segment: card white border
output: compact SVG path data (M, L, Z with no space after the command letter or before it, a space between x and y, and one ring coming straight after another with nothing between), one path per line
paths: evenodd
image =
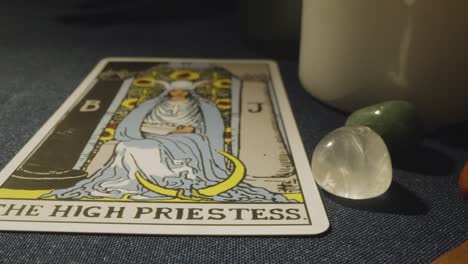
M295 164L310 219L312 225L298 225L290 226L286 225L268 226L244 226L240 225L226 226L202 226L178 225L171 229L166 226L148 225L94 224L73 223L9 222L2 222L0 230L21 231L73 232L86 233L107 233L140 234L185 235L311 235L325 232L329 227L329 223L319 192L312 175L309 163L288 99L280 74L279 68L276 62L271 60L218 59L170 58L146 58L112 57L102 59L91 72L50 118L19 152L5 167L0 173L0 186L14 172L33 150L54 127L75 105L85 95L87 90L91 87L99 73L111 62L182 62L205 63L240 63L265 64L269 66L269 73L277 99L280 111Z

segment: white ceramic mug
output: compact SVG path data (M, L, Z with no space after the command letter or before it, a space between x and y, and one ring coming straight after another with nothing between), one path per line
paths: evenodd
M468 0L304 0L303 5L300 59L300 78L305 88L314 96L326 103L346 111L351 111L364 106L392 99L403 99L412 101L430 126L468 120L468 14Z

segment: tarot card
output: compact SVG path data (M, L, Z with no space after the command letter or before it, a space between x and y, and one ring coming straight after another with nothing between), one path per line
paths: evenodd
M303 148L276 63L269 61L255 60L160 59L156 58L111 58L102 60L77 89L0 174L0 230L71 232L195 235L305 235L321 233L327 229L329 224Z

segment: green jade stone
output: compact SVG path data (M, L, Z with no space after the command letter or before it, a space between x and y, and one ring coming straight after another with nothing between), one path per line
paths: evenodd
M422 120L418 114L413 104L409 102L400 100L394 100L373 105L357 110L350 115L346 122L346 126L365 126L370 128L380 135L386 144L391 153L399 153L417 145L420 141L422 137L423 125Z

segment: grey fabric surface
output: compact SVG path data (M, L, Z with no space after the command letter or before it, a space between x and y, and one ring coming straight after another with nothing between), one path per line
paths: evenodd
M149 262L172 263L188 262L195 263L300 263L427 263L466 240L468 224L467 204L457 192L457 175L467 157L466 133L451 130L443 133L436 133L424 141L424 147L409 160L396 165L393 184L387 195L376 200L354 204L322 194L332 228L324 235L313 237L193 237L65 234L13 232L0 232L0 263L74 263L97 262L106 263ZM57 108L101 58L111 56L244 58L257 58L262 56L247 48L241 40L235 16L215 13L199 17L153 20L139 20L132 17L121 20L117 14L109 23L100 23L81 13L92 11L79 9L77 3L39 6L45 1L33 1L22 3L16 1L12 4L0 3L0 165L2 169ZM309 158L314 147L325 134L344 123L345 115L321 104L303 91L297 76L297 60L279 60L282 74ZM465 141L455 141L457 137ZM154 10L155 15L162 11Z

